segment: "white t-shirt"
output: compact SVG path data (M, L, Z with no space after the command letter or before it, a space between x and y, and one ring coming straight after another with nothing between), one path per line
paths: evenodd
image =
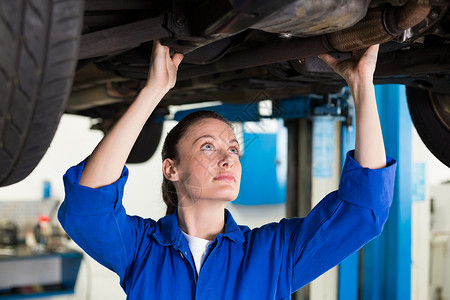
M195 266L197 271L197 275L199 275L201 267L207 251L208 247L208 246L213 242L208 240L192 236L189 235L182 231L183 234L187 240L189 245L190 250L194 260Z

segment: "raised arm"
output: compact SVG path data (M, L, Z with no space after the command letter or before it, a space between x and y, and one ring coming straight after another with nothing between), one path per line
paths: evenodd
M149 77L146 85L141 91L136 99L107 135L102 140L97 146L89 158L81 175L79 184L94 188L98 188L113 183L119 178L124 165L129 154L139 134L147 120L155 108L167 92L175 85L178 66L183 58L183 55L178 53L170 57L169 48L161 45L159 41L155 41L153 47L151 65L149 73Z
M355 105L356 129L355 151L354 158L361 166L376 169L386 166L386 157L384 145L375 97L375 91L373 83L373 75L375 70L379 45L373 45L367 49L354 52L352 58L340 62L329 54L322 54L318 56L324 61L346 80L354 99Z

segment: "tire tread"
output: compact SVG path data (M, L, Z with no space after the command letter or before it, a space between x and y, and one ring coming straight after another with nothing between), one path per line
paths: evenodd
M83 1L75 0L65 0L61 1L45 0L37 2L33 0L17 0L13 1L1 1L0 6L0 28L3 26L6 40L2 45L12 45L0 53L0 78L9 95L6 104L2 104L3 114L0 113L0 186L12 184L25 178L36 166L47 150L54 135L63 112L70 90L77 59L83 9ZM7 12L17 13L19 9L21 17L16 23L12 23L14 16L7 16ZM10 66L11 59L15 61L14 68ZM67 47L68 51L62 51L61 46ZM16 26L19 21L21 26Z

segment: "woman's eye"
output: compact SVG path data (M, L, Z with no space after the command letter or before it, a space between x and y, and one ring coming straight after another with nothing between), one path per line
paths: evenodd
M239 149L235 147L231 147L229 150L229 152L235 154L239 154Z
M214 149L212 145L212 144L207 143L203 145L202 144L201 150L205 150L210 151Z

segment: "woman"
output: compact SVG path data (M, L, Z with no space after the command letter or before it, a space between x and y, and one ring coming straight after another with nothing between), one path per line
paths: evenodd
M355 150L347 155L339 190L329 194L304 218L286 219L251 230L245 226L238 226L223 205L238 196L241 171L239 159L239 145L229 123L217 114L205 112L195 113L180 121L168 135L163 148L163 197L168 206L168 215L158 221L126 215L121 200L128 172L124 165L132 146L145 122L164 95L174 86L178 66L183 57L180 53L170 57L168 48L156 41L147 84L134 102L112 130L100 143L87 160L70 169L64 177L66 197L59 211L60 222L72 238L92 257L119 275L121 284L129 299L288 299L292 293L338 263L380 233L387 218L393 191L395 160L386 159L372 81L377 57L378 45L357 53L348 61L340 62L326 54L319 56L346 80L354 97L356 114L356 139Z

